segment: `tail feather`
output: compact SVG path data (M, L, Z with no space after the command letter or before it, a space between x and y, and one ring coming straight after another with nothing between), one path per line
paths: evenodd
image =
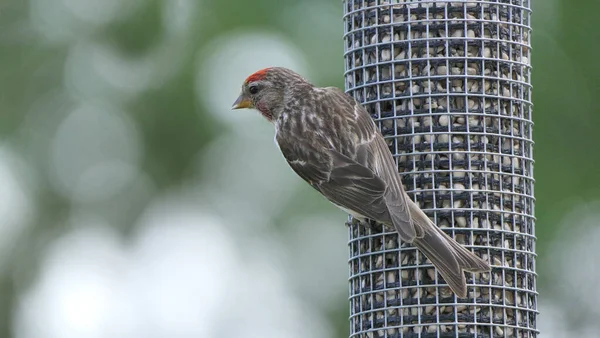
M492 270L488 263L481 258L477 256L460 244L453 239L442 230L436 226L437 231L443 236L447 238L447 243L451 245L455 253L460 266L466 271L473 272L484 272Z
M466 282L462 267L459 264L452 249L442 238L435 234L434 235L427 233L424 237L413 240L413 243L433 264L450 287L460 298L465 297L467 293L467 289Z
M410 212L416 228L422 229L422 237L416 237L412 243L430 260L453 291L461 298L466 297L467 293L466 281L464 271L477 272L490 271L490 266L486 262L468 250L449 236L432 222L416 204L409 199Z

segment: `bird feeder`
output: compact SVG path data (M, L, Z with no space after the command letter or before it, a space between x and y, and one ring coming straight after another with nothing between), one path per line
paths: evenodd
M382 132L395 159L407 193L435 223L460 243L491 264L492 270L486 273L467 273L468 293L467 298L457 298L423 254L411 245L400 241L394 229L375 224L362 224L357 220L349 220L349 269L350 337L536 337L537 301L535 255L532 138L531 71L530 61L531 13L529 0L452 1L400 0L343 0L345 36L345 90L364 105Z

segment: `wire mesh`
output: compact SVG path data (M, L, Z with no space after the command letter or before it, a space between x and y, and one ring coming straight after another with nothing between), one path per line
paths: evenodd
M350 314L350 337L535 337L537 308L535 257L530 61L530 0L463 1L385 0L343 0L345 33L345 63L346 91L364 104L382 131L395 158L407 192L434 221L460 243L491 263L492 271L488 273L466 273L469 290L467 298L457 299L425 257L409 244L399 242L395 231L375 224L368 225L349 220Z

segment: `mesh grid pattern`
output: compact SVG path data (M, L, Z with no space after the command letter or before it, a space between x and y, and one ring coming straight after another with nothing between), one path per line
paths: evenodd
M530 61L530 0L463 1L387 0L343 0L345 35L345 64L346 90L365 106L380 128L395 158L407 192L434 221L454 238L491 263L491 273L467 273L469 292L465 299L457 299L423 255L410 245L399 243L395 231L376 224L360 224L356 221L349 220L350 314L351 337L535 337L537 308L535 257Z

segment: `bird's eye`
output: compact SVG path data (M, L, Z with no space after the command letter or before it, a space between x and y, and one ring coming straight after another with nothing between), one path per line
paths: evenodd
M257 94L259 90L258 86L254 85L256 86L250 86L248 90L249 90L249 93L255 95L253 94Z

